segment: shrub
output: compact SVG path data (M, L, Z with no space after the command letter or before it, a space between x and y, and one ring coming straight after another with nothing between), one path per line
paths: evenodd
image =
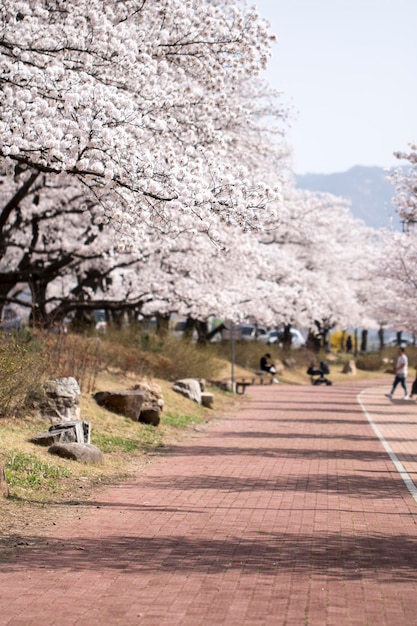
M113 368L125 374L131 372L143 377L147 376L159 378L170 381L183 377L212 378L218 370L217 359L211 345L203 347L182 339L168 335L161 337L155 334L143 331L138 327L133 327L111 332L100 338L100 348L97 355L100 369Z
M9 337L2 336L0 340L0 369L1 373L0 388L0 417L6 417L19 416L25 408L25 400L35 381L41 380L45 373L46 369L46 365L43 354L40 352L30 350L26 344L22 345L18 343L18 338L13 336Z
M155 373L158 377L172 381L176 379L189 377L209 379L215 378L219 371L218 360L212 346L200 346L185 340L174 337L167 337L164 343L164 356L166 361L160 363L160 368Z
M356 359L356 364L357 368L366 371L378 371L382 369L383 365L383 360L380 354L376 353L366 354L359 355Z
M99 371L106 369L108 358L100 338L85 335L44 333L41 337L45 362L47 363L47 374L49 378L72 377L76 378L81 390L88 392L92 392Z

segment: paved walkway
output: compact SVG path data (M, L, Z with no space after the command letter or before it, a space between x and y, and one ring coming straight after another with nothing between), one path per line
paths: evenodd
M405 478L417 480L417 404L384 398L387 384L364 389L359 385L323 387L277 385L249 389L252 400L232 415L212 421L209 428L154 458L135 481L106 491L84 509L81 518L67 528L56 526L56 536L43 544L23 547L12 562L0 566L0 624L11 626L123 625L156 626L317 626L409 626L417 623L417 504L394 465L397 460Z

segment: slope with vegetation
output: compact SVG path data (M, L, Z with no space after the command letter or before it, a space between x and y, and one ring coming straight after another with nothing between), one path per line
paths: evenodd
M0 389L2 447L0 453L0 463L4 465L10 494L0 516L0 527L9 527L12 517L24 518L27 507L41 509L79 502L100 485L127 479L135 472L140 464L148 462L149 456L168 446L171 441L204 427L205 423L237 402L245 401L247 397L239 396L210 387L215 397L215 411L191 402L172 390L172 382L179 378L192 377L210 380L231 379L230 342L201 346L170 336L161 337L132 328L100 336L95 335L57 334L24 331L16 336L2 336L0 343L0 365L3 372ZM27 402L30 392L45 379L74 375L79 383L82 393L80 403L82 418L92 423L92 442L105 453L105 466L87 466L49 455L47 450L28 442L31 436L48 428L49 422L33 412ZM148 426L116 415L97 405L93 399L94 391L130 389L139 381L151 379L161 386L165 402L159 428ZM279 347L269 346L274 361L291 359L280 378L281 382L293 384L310 384L306 370L313 356L308 350L295 350L284 355ZM235 347L235 378L250 377L266 347L256 342L238 342ZM381 373L384 365L380 354L358 357L361 376L375 376L375 370ZM352 355L329 355L332 381L339 383L347 378L342 372L343 363Z

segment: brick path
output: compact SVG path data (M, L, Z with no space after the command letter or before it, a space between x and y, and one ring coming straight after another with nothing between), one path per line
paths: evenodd
M123 625L156 626L293 626L401 626L417 624L417 505L356 400L362 386L354 384L349 386L318 387L277 385L249 389L252 400L235 413L213 421L207 429L155 457L136 480L101 493L100 500L86 505L78 521L66 528L57 525L55 539L18 549L16 557L0 567L0 624L11 626ZM384 398L385 387L376 385L362 390L360 401L410 478L417 478L417 404Z

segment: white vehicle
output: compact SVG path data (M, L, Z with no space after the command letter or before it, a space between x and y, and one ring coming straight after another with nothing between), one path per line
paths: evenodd
M251 341L256 340L263 341L263 337L267 336L267 332L266 327L249 324L242 324L235 328L241 333L241 339L247 341Z
M283 330L274 329L267 332L265 336L260 337L259 340L268 345L278 344L282 347ZM291 338L291 346L294 348L300 348L305 346L306 342L301 332L297 329L290 328Z

